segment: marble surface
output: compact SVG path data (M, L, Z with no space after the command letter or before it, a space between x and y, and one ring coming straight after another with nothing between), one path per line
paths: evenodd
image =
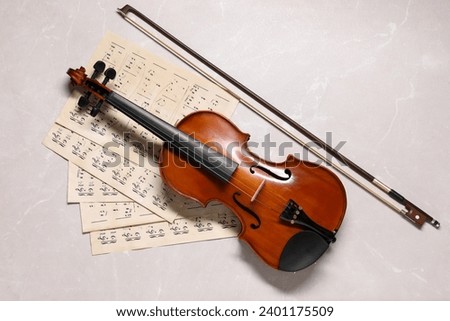
M348 210L336 243L314 266L296 273L278 272L265 265L237 238L91 257L88 236L81 233L78 205L66 205L67 163L40 143L68 97L66 68L85 64L105 31L111 31L173 61L178 61L126 23L115 11L124 1L11 1L2 3L0 37L1 178L0 211L0 299L13 300L450 300L450 201L448 185L450 178L450 157L448 139L450 135L450 37L450 2L445 0L341 1L180 1L129 1L137 8L322 138L331 132L334 146L343 141L342 152L441 221L443 227L439 231L428 225L419 230L343 177L348 195ZM274 141L283 142L284 137L243 107L239 107L231 119L259 142L269 133ZM277 159L277 149L272 149L268 155Z

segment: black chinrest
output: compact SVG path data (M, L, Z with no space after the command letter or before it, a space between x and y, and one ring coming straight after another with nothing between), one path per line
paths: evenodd
M296 234L289 239L280 257L279 265L278 269L289 272L294 272L305 268L317 261L324 252L328 249L329 245L319 234L313 231L306 230Z

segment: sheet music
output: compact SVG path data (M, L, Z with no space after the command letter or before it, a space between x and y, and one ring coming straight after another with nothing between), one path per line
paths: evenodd
M224 207L220 205L216 207L212 206L205 209L214 213L210 214L204 213L201 215L177 219L172 223L164 221L150 224L133 226L126 228L92 232L90 234L92 253L93 255L104 254L112 252L133 250L191 242L233 237L237 236L241 228L239 222L236 217L227 210L223 211Z
M82 232L89 232L115 228L126 227L134 225L140 225L148 223L155 223L164 221L161 217L157 215L135 202L128 201L130 202L106 202L84 203L80 203L80 211L82 222Z
M191 209L198 205L170 191L160 178L157 160L160 143L156 137L136 123L112 108L105 106L95 119L88 114L89 108L82 110L77 106L79 93L74 92L65 105L56 122L42 143L71 162L69 173L68 202L90 202L82 205L83 230L92 231L99 229L125 226L123 222L127 221L131 224L163 224L174 224L175 219L179 220L193 215ZM121 38L112 34L107 34L98 47L86 68L89 75L95 61L102 60L110 67L115 67L118 77L108 85L127 98L161 118L173 124L191 112L204 109L215 110L228 117L233 113L238 101L222 90L202 77L185 70L149 53ZM206 209L233 216L230 211L223 206L214 205ZM108 214L115 213L119 216L115 219L99 219L98 215L105 214L106 207ZM220 229L213 229L208 235L208 239L223 237L223 233L214 234ZM184 236L183 242L189 242L192 233ZM124 211L110 211L115 207L121 207ZM165 245L170 244L171 238L166 238ZM193 236L192 240L198 240Z
M68 174L68 203L97 202L129 202L132 200L121 193L104 182L98 179L84 170L70 162L69 161Z

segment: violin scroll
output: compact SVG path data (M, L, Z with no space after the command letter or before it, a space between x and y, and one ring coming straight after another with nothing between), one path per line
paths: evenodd
M86 80L87 76L85 72L86 72L86 70L82 65L80 68L76 69L69 68L67 72L67 73L70 77L71 81L71 84L74 86L79 87L83 86Z
M102 61L97 61L94 65L94 70L92 76L89 78L86 74L86 69L83 67L76 69L69 68L67 73L70 77L72 85L85 90L85 94L79 98L78 104L81 108L88 106L92 95L98 101L91 111L91 116L96 116L100 110L101 107L106 98L112 91L106 85L109 81L114 79L116 75L116 71L112 68L108 68L105 72L106 64ZM101 83L96 79L103 71L105 77Z

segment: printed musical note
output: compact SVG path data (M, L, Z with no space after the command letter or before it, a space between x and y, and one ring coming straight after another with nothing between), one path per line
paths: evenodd
M102 231L91 232L92 255L103 254L120 251L126 251L191 242L236 237L240 230L240 224L229 228L224 228L220 221L234 215L229 212L222 212L213 214L188 218L181 218L176 220L172 223L167 222L163 222L141 225L137 225L125 228Z
M82 222L82 231L87 232L103 230L107 229L125 227L133 225L139 225L165 221L147 209L135 202L127 201L129 202L106 202L84 203L80 203L80 210Z
M104 182L93 176L84 170L69 162L68 177L68 203L80 203L85 202L89 203L96 202L130 202L131 199L122 194ZM105 171L106 170L102 164L105 158L100 156L92 157L92 166L101 171Z

